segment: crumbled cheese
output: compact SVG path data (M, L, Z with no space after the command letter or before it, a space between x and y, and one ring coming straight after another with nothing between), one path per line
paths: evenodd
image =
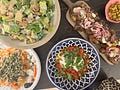
M28 71L27 69L27 73L29 76L33 76L34 74L34 73L30 68Z
M120 41L118 41L118 46L120 46Z
M107 42L107 45L110 47L113 45L109 42Z
M60 63L61 64L65 66L66 65L64 56L63 55L59 57L61 58Z
M18 2L15 0L10 0L10 2L8 4L8 10L13 10L14 8L13 9L14 5Z
M82 8L80 11L80 15L84 18L86 18L86 13Z
M6 6L2 3L0 1L0 14L4 14L8 11L7 10Z
M73 9L74 14L75 13L79 13L81 9L81 7L77 7Z
M74 69L77 71L79 71L76 66L73 66L73 70Z
M92 15L95 19L96 15L96 14L92 13Z
M22 22L23 15L21 11L17 11L15 15L15 20L21 22Z
M103 43L107 43L107 42L104 37L102 37L102 41Z
M75 63L76 63L77 57L75 57L74 62Z
M34 19L33 14L32 13L28 15L28 23L31 23Z

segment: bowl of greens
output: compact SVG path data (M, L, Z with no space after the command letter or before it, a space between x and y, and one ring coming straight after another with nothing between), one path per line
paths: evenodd
M0 0L0 41L5 44L9 46L20 48L34 48L42 45L46 43L53 37L56 32L59 25L61 13L60 15L60 8L58 0Z
M55 86L61 90L83 90L92 84L95 80L98 75L98 74L100 70L100 60L99 55L97 51L92 44L89 43L89 42L79 38L70 38L63 40L57 43L51 50L48 55L46 64L46 68L47 74L50 80Z

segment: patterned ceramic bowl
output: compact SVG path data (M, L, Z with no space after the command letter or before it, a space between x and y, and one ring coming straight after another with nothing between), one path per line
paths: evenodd
M61 90L61 89L64 90L79 90L84 89L91 85L95 80L98 75L98 74L100 70L100 60L99 55L97 51L94 47L94 46L89 43L89 42L82 39L76 38L69 38L64 40L63 40L56 44L51 50L48 55L46 64L46 68L48 76L50 80L55 86ZM86 73L86 74L82 76L79 80L69 80L63 77L57 76L55 73L57 69L56 70L55 64L56 56L60 51L62 49L66 47L70 47L68 46L78 46L84 49L85 51L89 56L89 57L94 58L90 61L89 65L89 69Z

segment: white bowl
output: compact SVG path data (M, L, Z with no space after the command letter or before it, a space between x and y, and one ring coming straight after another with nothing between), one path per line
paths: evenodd
M41 74L41 63L39 58L35 51L32 49L25 49L25 52L26 50L29 54L30 55L34 57L32 58L36 61L37 71L36 78L32 85L30 86L32 87L26 88L22 87L18 90L33 90L35 88L39 81ZM0 90L13 90L11 87L7 86L0 86ZM0 43L0 48L9 48L5 45Z
M54 0L55 4L55 11L53 24L54 26L53 25L54 29L54 30L51 31L44 37L39 41L35 43L31 44L27 44L24 42L22 42L18 40L13 40L9 38L11 37L5 36L0 35L0 42L1 42L6 45L11 47L20 48L26 49L31 48L35 48L41 46L46 43L53 37L57 30L60 22L61 17L60 6L58 0Z

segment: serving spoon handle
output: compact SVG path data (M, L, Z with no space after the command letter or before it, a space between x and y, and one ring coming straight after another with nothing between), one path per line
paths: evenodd
M63 0L64 3L70 8L72 8L74 4L74 3L71 2L71 0Z

